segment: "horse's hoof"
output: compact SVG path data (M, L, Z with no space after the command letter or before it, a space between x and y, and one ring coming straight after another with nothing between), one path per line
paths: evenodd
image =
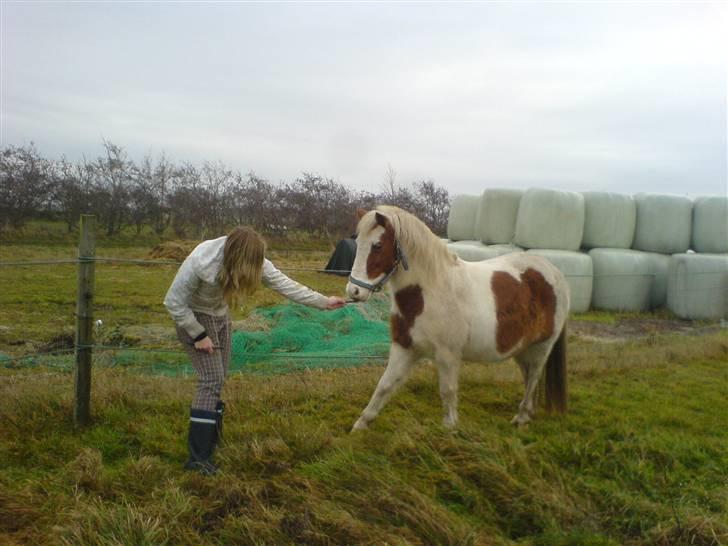
M531 418L529 416L525 415L518 414L511 420L511 424L519 428L519 429L523 429L527 428L529 423L531 422Z
M368 426L366 422L365 422L361 419L360 419L356 421L351 430L351 432L354 432L360 430L364 430L368 428Z
M447 429L451 431L455 429L457 425L457 421L448 418L444 418L443 421L443 426Z

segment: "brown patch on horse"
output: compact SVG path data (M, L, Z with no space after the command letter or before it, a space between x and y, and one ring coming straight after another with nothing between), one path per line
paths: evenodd
M412 345L412 339L410 331L414 324L416 317L422 313L424 309L424 300L422 294L422 288L418 285L410 285L396 292L395 299L400 312L399 314L392 314L390 318L390 328L392 340L400 345L404 348L410 348Z
M395 235L394 228L389 220L377 212L377 223L372 229L381 225L384 230L379 240L380 248L372 247L367 258L366 269L368 279L374 279L391 270L394 265L396 259L395 242ZM382 220L378 219L381 216Z
M495 298L497 326L496 333L496 345L499 353L506 353L522 341L524 347L547 339L553 334L556 299L553 288L545 279L542 274L534 269L530 268L520 274L520 280L505 272L498 271L493 274L491 280L491 287Z

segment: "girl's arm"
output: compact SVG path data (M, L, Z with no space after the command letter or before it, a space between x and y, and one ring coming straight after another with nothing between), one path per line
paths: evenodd
M181 266L176 275L174 280L167 293L164 300L164 305L179 327L185 330L192 339L196 341L202 340L207 335L205 329L197 320L189 305L192 296L198 287L200 280L195 272L191 259L186 259Z
M275 267L269 260L265 259L263 269L262 281L264 285L278 292L289 299L298 303L321 309L325 309L330 308L330 299L327 297L289 278Z

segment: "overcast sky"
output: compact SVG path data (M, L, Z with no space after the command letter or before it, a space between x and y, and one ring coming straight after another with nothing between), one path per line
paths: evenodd
M75 159L100 155L102 138L123 146L133 158L164 152L175 161L219 160L244 172L252 171L273 181L292 180L304 171L328 176L356 189L380 189L389 164L401 183L431 178L454 194L479 193L486 187L547 187L571 190L644 191L691 195L728 193L726 132L728 29L728 3L275 3L123 3L11 2L2 0L2 29L2 146L35 143L42 155Z

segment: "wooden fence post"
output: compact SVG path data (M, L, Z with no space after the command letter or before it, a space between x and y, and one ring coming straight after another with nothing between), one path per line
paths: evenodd
M95 289L95 230L96 218L92 215L80 215L80 236L78 252L78 279L76 317L76 345L75 358L76 362L74 378L74 400L73 417L75 426L86 426L90 420L90 402L92 351L91 346L93 342L93 301Z

